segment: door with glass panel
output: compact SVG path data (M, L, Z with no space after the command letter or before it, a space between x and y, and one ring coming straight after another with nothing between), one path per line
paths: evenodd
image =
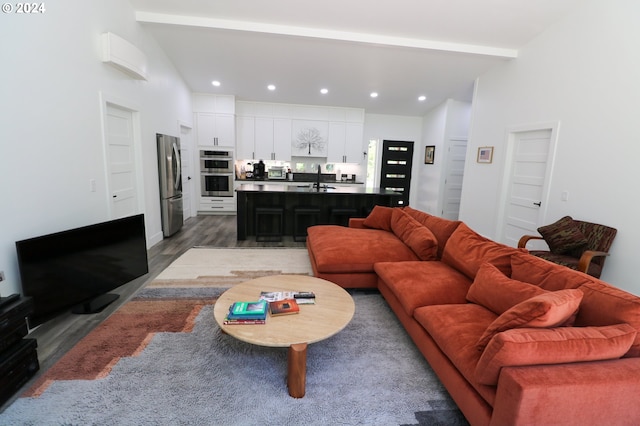
M413 151L414 142L406 141L398 141L384 140L383 145L382 162L380 182L380 187L384 189L394 191L403 195L397 202L398 206L405 206L409 205L409 198Z

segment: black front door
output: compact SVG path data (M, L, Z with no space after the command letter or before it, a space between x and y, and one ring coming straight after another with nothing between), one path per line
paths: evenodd
M411 174L414 142L383 140L383 146L382 163L381 172L380 187L389 190L395 191L402 194L402 198L398 200L398 206L409 206L409 197Z

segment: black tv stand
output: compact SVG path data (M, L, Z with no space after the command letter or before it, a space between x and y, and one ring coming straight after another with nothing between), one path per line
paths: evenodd
M119 298L119 294L106 293L81 303L77 305L72 308L71 312L75 314L90 314L97 313L101 312L104 308Z

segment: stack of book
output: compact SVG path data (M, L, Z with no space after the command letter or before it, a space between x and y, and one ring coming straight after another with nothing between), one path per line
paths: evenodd
M224 324L232 325L255 324L263 324L265 323L268 310L268 302L264 300L258 300L260 301L248 302L241 302L243 301L236 302L231 305L228 313L224 321Z

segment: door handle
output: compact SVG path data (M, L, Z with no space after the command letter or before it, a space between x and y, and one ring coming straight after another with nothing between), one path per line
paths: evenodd
M538 203L534 202L533 204L539 207L541 206L541 202L536 202Z

